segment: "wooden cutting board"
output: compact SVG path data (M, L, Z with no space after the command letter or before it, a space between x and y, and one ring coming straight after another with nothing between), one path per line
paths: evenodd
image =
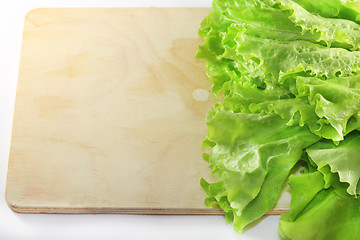
M201 143L207 131L204 118L215 101L209 94L210 83L205 73L204 61L194 59L197 48L201 41L197 35L197 30L202 19L209 13L210 9L198 8L149 8L95 9L36 9L27 14L25 22L8 173L6 193L6 200L13 211L25 213L116 213L139 214L222 214L220 210L205 207L203 201L205 196L199 184L200 178L215 181L202 157ZM288 195L270 213L281 213L289 207Z

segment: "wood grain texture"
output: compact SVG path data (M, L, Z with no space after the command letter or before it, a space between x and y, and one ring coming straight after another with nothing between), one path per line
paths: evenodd
M201 176L210 181L216 180L210 174L207 163L202 160L201 142L207 131L203 120L214 102L209 93L210 84L204 69L204 62L194 58L200 40L197 35L199 24L210 10L202 8L128 8L124 9L36 9L27 14L25 22L7 182L6 199L12 210L24 213L115 213L138 214L223 214L220 210L205 207L203 201L205 196L199 184ZM289 197L285 197L271 214L287 211Z

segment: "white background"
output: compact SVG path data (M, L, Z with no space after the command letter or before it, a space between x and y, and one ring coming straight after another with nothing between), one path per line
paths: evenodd
M241 239L248 240L263 239L272 240L279 239L277 229L279 216L269 216L255 224L242 235L236 234L231 225L225 223L224 216L149 216L127 215L57 215L35 214L18 214L11 211L5 201L5 193L6 177L10 144L12 122L15 98L24 17L29 10L39 7L135 7L139 6L146 7L211 7L211 0L160 0L156 1L112 0L103 1L97 0L47 0L0 0L0 240L8 240L19 239L34 240L79 239L83 240L90 239L100 239L104 240L113 239L192 239L200 240L204 239L208 240L215 239Z

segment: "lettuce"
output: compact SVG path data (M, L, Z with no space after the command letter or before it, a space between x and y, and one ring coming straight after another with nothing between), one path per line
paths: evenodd
M296 215L295 220L287 220L286 218L282 217L279 224L279 232L282 239L300 240L309 239L358 239L360 232L360 213L359 209L360 205L360 200L353 197L345 197L338 194L336 192L333 188L319 190L320 191L313 196L309 195L315 192L293 192L293 198L302 200L303 193L306 197L313 197L304 209ZM305 185L311 186L313 180L311 174L307 174L301 179L294 180L293 187L303 189ZM290 206L300 208L303 206Z
M343 141L337 146L332 142L325 140L321 141L310 147L306 149L307 152L311 160L320 168L328 164L332 172L336 172L339 176L339 180L349 184L347 191L350 195L356 195L360 194L360 189L357 189L360 177L360 136L357 132L353 132L348 135L344 141Z
M318 141L319 137L311 133L309 129L297 126L287 126L281 118L275 114L263 116L259 114L243 113L236 113L224 109L222 105L217 105L209 114L206 120L209 130L204 145L213 147L207 159L213 173L219 173L219 182L210 184L203 180L201 184L209 196L205 201L208 206L217 205L226 205L227 214L233 216L235 229L240 232L245 226L263 215L275 205L289 173L301 156L303 149Z
M360 5L358 1L340 0L325 1L323 0L319 1L303 0L293 0L297 3L303 7L308 11L314 14L319 15L326 18L334 18L345 19L353 21L359 24L360 16Z
M327 46L340 47L346 48L352 50L359 50L359 36L360 38L359 25L352 21L345 19L339 19L325 18L321 16L312 14L298 4L293 1L289 0L268 0L280 8L291 12L289 18L296 26L300 26L302 28L302 32L307 32L316 33L320 34L318 41L323 41ZM323 0L320 3L325 1Z
M357 239L360 229L359 181L360 177L360 81L360 16L360 1L330 0L311 1L305 0L214 0L212 12L201 22L199 36L204 39L204 44L198 47L197 58L206 58L206 71L212 84L211 91L215 97L223 95L206 117L208 132L202 147L210 147L210 152L203 157L209 164L212 173L218 175L218 181L210 183L203 179L199 182L207 195L204 203L210 207L219 207L224 210L227 223L232 221L236 231L241 233L245 226L259 218L274 207L286 184L291 185L292 197L289 213L282 215L279 225L279 234L285 239L332 239ZM299 166L303 169L297 174L293 174Z

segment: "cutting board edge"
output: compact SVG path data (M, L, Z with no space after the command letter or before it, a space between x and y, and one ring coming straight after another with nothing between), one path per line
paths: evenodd
M16 204L14 204L7 200L7 204L11 210L17 213L34 214L34 213L43 214L108 214L114 214L137 215L224 215L223 209L211 208L126 208L116 207L112 208L108 207L107 208L85 207L60 207L42 206L38 207L32 206L23 206ZM277 209L272 209L267 212L266 215L278 215L286 213L289 210L285 208L281 208Z
M146 208L112 207L85 207L81 206L77 207L63 207L41 206L35 206L23 205L18 201L17 201L8 194L8 190L6 187L5 195L5 199L7 204L12 211L17 213L30 214L114 214L137 215L224 215L223 210L218 208ZM287 208L281 208L277 207L279 208L274 208L265 213L265 215L280 215L285 213L290 210Z

